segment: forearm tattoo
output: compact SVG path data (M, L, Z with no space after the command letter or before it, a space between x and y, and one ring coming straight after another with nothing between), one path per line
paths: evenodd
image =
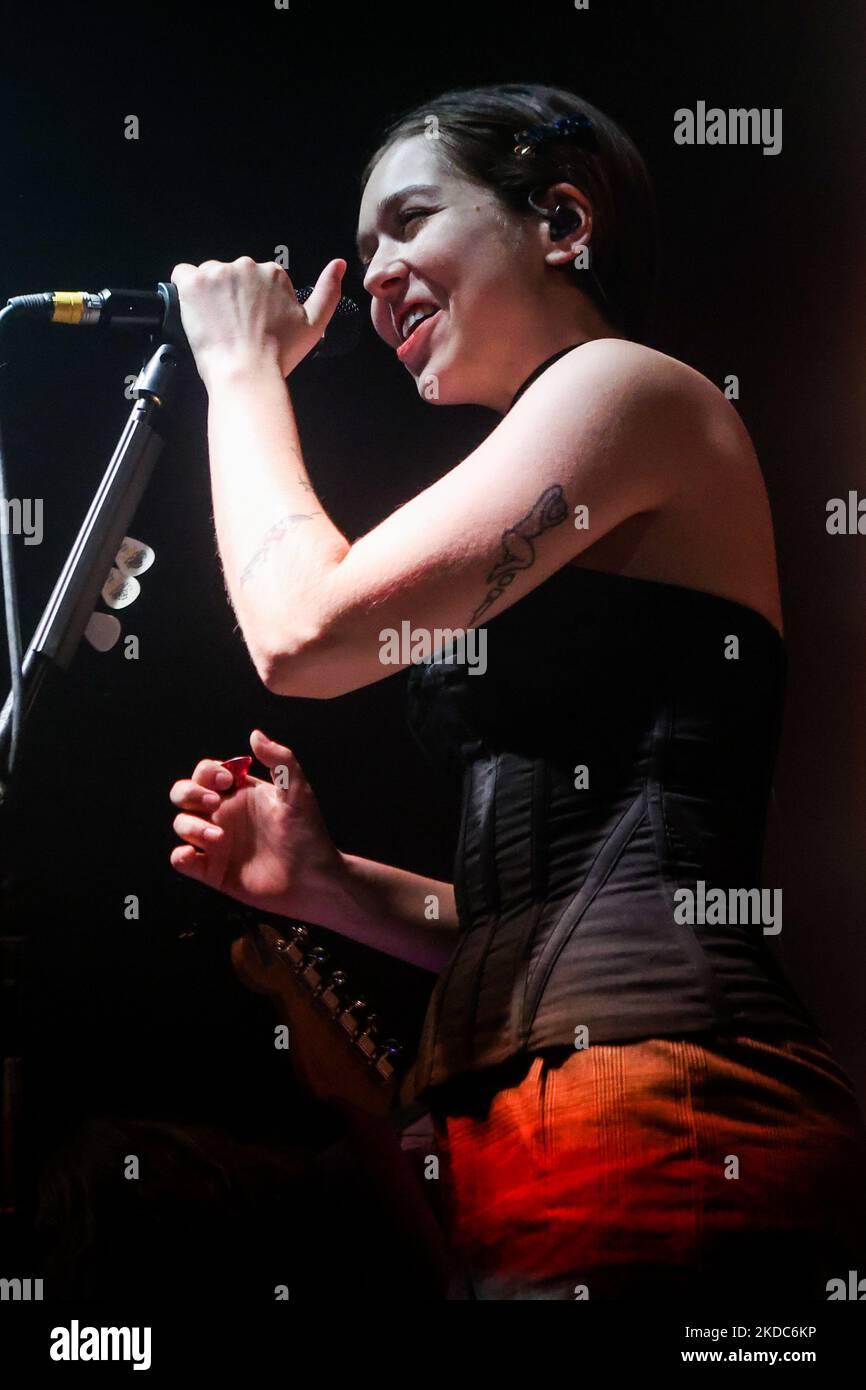
M307 521L322 513L317 511L309 514L286 514L271 526L265 534L260 546L240 575L240 584L245 585L263 563L270 549L282 539L290 528L302 522Z
M502 534L502 554L486 576L486 580L490 587L483 601L469 619L470 626L499 598L518 572L530 568L536 558L536 550L533 541L545 531L563 522L567 515L567 507L562 487L554 484L543 492L529 513Z

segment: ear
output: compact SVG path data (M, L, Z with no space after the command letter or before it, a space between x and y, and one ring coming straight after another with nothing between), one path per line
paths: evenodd
M543 220L541 227L545 242L545 261L551 265L558 266L574 261L582 247L589 247L593 228L593 216L591 203L585 194L574 184L563 182L551 185L546 189L542 198L536 200L537 206L547 210L551 215L557 206L574 212L579 219L579 224L554 241L550 236L549 223Z

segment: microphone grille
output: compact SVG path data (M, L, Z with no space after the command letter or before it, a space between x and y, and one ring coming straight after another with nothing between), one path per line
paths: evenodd
M360 338L362 319L358 304L349 297L342 296L329 323L324 336L315 350L310 354L310 358L329 358L342 355L354 349ZM309 298L313 291L313 285L296 290L297 301L302 304Z

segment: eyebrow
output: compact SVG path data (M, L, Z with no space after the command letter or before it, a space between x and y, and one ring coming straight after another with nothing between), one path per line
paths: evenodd
M439 186L427 184L413 184L388 195L380 201L377 207L377 221L385 218L403 198L409 195L437 195L441 193ZM365 249L369 246L373 234L366 233L356 236L356 247L359 256L363 256Z

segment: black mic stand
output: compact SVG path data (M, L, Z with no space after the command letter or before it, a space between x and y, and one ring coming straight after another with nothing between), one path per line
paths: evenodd
M52 673L67 670L167 439L173 412L192 362L180 320L176 290L172 284L166 297L168 309L159 337L163 339L141 371L133 391L136 399L117 445L22 661L21 726L33 710L39 693ZM0 1031L2 1066L0 1101L2 1140L0 1147L0 1256L2 1277L29 1277L25 1268L11 1269L8 1262L27 1259L27 1236L32 1216L33 1188L24 1193L22 1158L24 1153L23 976L24 936L0 929L0 986L3 992ZM0 713L0 807L8 807L10 780L8 771L12 729L12 694ZM9 886L4 876L0 894Z

